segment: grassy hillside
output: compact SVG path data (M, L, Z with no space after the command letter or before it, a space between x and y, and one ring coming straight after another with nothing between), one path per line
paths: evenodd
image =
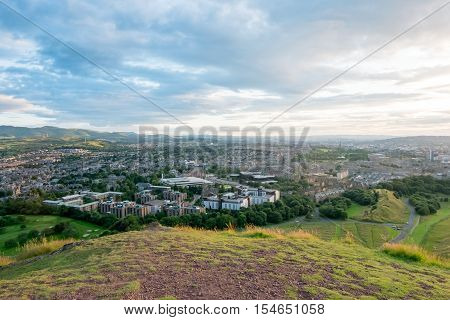
M181 299L351 299L450 299L450 270L442 267L426 265L419 262L408 262L390 256L378 250L371 250L355 244L322 241L301 232L283 235L271 230L253 230L242 233L227 231L220 232L185 229L158 230L131 232L90 240L62 252L25 264L12 265L0 269L0 299L52 298L61 299L154 299L171 297Z
M382 246L382 244L394 238L399 232L385 225L355 221L323 220L317 220L312 221L302 220L300 222L299 218L271 226L269 227L288 231L299 230L299 229L304 230L324 240L338 240L346 238L348 233L351 233L357 243L370 248L378 248Z
M406 241L409 243L414 243L422 246L444 257L450 257L450 202L441 203L441 209L436 214L428 216L421 216L419 224L413 231Z
M408 208L402 200L395 197L393 192L383 189L378 189L379 199L375 209L368 209L363 211L361 215L353 215L352 218L361 220L366 221L377 222L406 223L408 219L409 213Z
M18 238L16 237L22 233L27 233L32 230L36 230L40 232L61 222L69 222L78 233L85 238L91 238L96 237L105 230L105 229L96 225L86 222L58 216L25 216L25 227L23 230L19 224L5 227L0 230L0 254L5 255L13 255L18 252L18 248L4 249L4 242L10 239Z

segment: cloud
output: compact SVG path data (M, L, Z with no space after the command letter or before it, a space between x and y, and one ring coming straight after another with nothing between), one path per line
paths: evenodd
M11 5L108 71L122 79L167 110L189 124L197 126L207 123L213 125L261 125L411 25L441 4L438 0L405 2L396 0L334 2L330 1L310 2L290 0L278 1L235 0L223 2L205 0L189 1L174 0L88 1L42 1L36 2L9 1ZM447 8L368 59L360 65L275 121L276 125L310 126L317 132L405 134L425 133L434 134L436 129L443 130L448 117L442 110L448 106L450 91L450 44ZM131 92L102 71L5 9L0 9L0 112L20 116L19 109L25 119L31 115L56 119L55 124L94 127L133 129L139 124L171 124L175 121Z
M49 107L33 104L22 98L18 98L11 96L0 94L0 113L7 113L30 114L44 116L52 116L57 115L55 111L48 108Z

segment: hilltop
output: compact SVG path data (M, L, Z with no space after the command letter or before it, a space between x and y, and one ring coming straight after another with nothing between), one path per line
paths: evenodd
M446 268L405 261L392 257L378 250L369 249L352 243L322 241L302 232L283 235L275 231L251 230L242 233L231 231L216 232L185 229L156 228L152 230L129 232L86 241L57 253L24 263L8 266L0 269L0 299L147 299L169 298L184 299L388 299L450 299L450 270Z
M378 202L373 209L371 208L367 209L359 218L362 220L367 221L380 222L405 223L408 221L409 211L407 205L399 198L395 197L394 192L384 189L377 189L379 197Z

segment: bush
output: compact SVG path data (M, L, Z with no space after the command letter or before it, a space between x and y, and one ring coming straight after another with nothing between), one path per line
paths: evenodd
M35 239L28 242L23 246L21 251L16 258L20 261L21 260L27 259L32 257L50 253L60 248L66 244L71 243L75 241L74 239L54 240L49 240L45 238L39 240Z
M16 241L18 240L12 239L8 239L10 240L6 240L4 244L4 248L7 249L14 248L18 246L20 244Z
M348 198L357 203L361 205L373 205L377 203L378 202L378 198L379 196L377 192L373 190L358 189L354 189L352 190L348 190L343 193L343 197L344 197Z
M435 255L430 253L424 249L416 245L403 244L399 244L385 243L382 249L385 253L403 260L410 261L420 262L428 264L442 266L448 268L450 267L450 262Z
M0 266L5 266L10 264L14 262L14 261L15 260L10 257L0 255Z

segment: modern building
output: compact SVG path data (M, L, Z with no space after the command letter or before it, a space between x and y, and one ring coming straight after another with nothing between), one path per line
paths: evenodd
M160 179L161 183L171 186L200 186L213 184L213 182L201 178L193 177L179 177L175 178L166 178Z

